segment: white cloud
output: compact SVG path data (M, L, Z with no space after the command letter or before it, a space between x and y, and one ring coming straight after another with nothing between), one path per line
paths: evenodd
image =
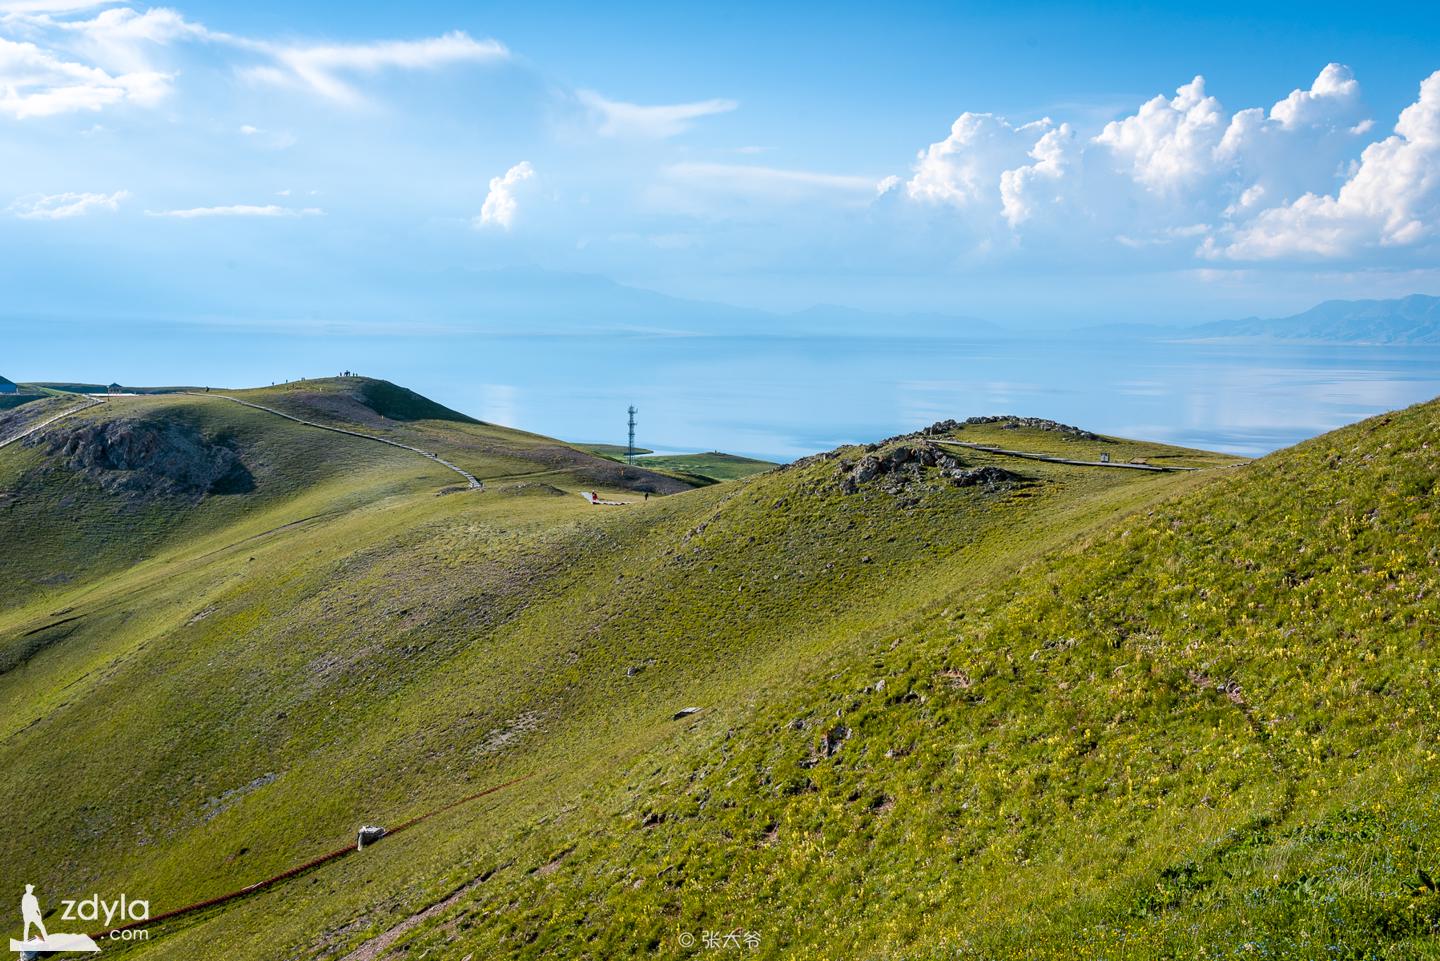
M729 112L739 108L735 100L717 98L697 102L666 105L642 105L608 99L593 91L583 90L577 93L578 98L596 117L598 131L602 136L662 139L674 136L689 129L695 120L703 117Z
M1287 129L1302 125L1314 125L1331 117L1339 107L1359 102L1359 85L1348 67L1332 62L1323 69L1308 91L1296 89L1285 99L1274 104L1270 112L1270 119L1278 122Z
M128 7L105 9L90 20L54 20L44 18L36 22L60 32L59 41L75 53L110 71L129 72L153 70L153 57L157 50L183 39L209 40L212 35L202 26L188 21L177 11L166 8L152 8L140 13Z
M267 130L251 124L242 124L238 129L239 133L259 148L274 150L283 150L295 145L299 141L292 133Z
M1352 258L1368 247L1416 245L1436 236L1440 223L1440 71L1425 81L1419 100L1403 113L1393 135L1358 152L1371 125L1365 115L1358 82L1347 67L1331 62L1307 88L1297 88L1269 107L1227 112L1198 76L1168 97L1157 96L1088 138L1047 118L1020 125L990 114L963 112L944 139L921 151L903 192L912 203L954 209L953 229L981 242L974 249L1037 249L1037 241L1086 254L1109 242L1168 256L1249 259L1288 257ZM888 180L881 196L897 194Z
M154 71L139 71L114 75L101 68L65 59L30 42L16 42L0 37L0 111L19 119L50 116L75 111L93 111L127 102L148 106L157 103L169 91L170 75Z
M0 3L0 14L19 15L36 15L79 12L117 3L122 0L8 0Z
M229 50L241 75L254 81L303 89L340 103L355 104L363 100L350 78L389 69L436 69L453 64L504 61L511 55L498 40L476 40L460 30L425 39L346 44L282 43L213 31L164 6L146 9L62 0L14 0L0 8L0 112L23 118L105 108L128 102L146 106L156 106L170 91L178 70L165 66L166 50L184 42L203 43ZM84 13L105 6L91 17Z
M1308 193L1289 204L1263 211L1225 243L1212 243L1205 249L1210 255L1239 259L1268 259L1293 256L1345 257L1367 248L1409 246L1434 238L1440 219L1440 70L1423 80L1418 99L1401 113L1392 136L1367 146L1353 175L1332 196Z
M17 200L9 209L20 219L57 220L80 216L95 210L117 211L121 202L129 197L129 191L121 190L110 194L78 193L70 192L52 195L45 195Z
M229 38L238 45L268 55L275 64L247 70L246 75L262 82L300 86L329 99L353 105L361 100L360 94L343 78L346 74L373 73L386 69L436 69L453 64L498 62L509 59L510 51L494 39L475 40L463 31L454 31L443 36L419 40L387 41L373 43L288 46Z
M512 226L518 210L517 186L535 176L534 168L527 160L513 166L503 175L492 178L489 183L489 191L478 216L472 223L476 228L494 226L508 231Z
M980 208L999 213L1001 202L998 186L1003 172L1024 165L1040 136L1051 127L1048 118L1018 127L993 114L965 112L956 119L946 139L931 145L919 153L913 175L906 184L906 193L912 199L925 202L943 203L962 208Z
M1056 126L1047 118L1017 126L999 116L966 112L953 123L948 137L920 152L911 178L905 184L905 195L915 201L947 205L960 211L973 234L992 234L1001 219L1012 229L1035 216L1040 209L1061 205L1068 186L1067 174L1078 158L1075 132L1068 122Z
M182 219L221 217L279 218L324 215L324 210L317 208L291 208L272 204L264 205L236 204L232 205L179 209L164 211L146 211L148 216Z
M1031 218L1041 204L1059 204L1064 200L1060 185L1073 160L1070 155L1074 146L1074 131L1067 122L1043 134L1029 153L1035 163L1004 171L1000 177L1000 192L1003 213L1011 228Z
M1370 128L1364 117L1358 83L1348 68L1332 62L1322 70L1308 90L1297 89L1266 111L1261 108L1242 109L1233 115L1214 155L1216 174L1234 179L1244 193L1258 186L1270 205L1288 202L1306 193L1334 189L1338 184L1337 173L1359 145L1356 139ZM1253 193L1250 201L1233 204L1229 211L1232 216L1258 211Z
M1108 124L1094 140L1096 144L1107 147L1137 181L1158 192L1174 191L1190 184L1211 172L1213 152L1223 135L1223 112L1217 99L1206 95L1204 77L1199 76L1177 89L1174 99L1158 96L1145 103L1135 115Z
M834 174L738 164L708 163L680 163L667 166L663 172L671 180L698 186L712 187L739 193L779 197L818 193L850 193L865 197L873 196L883 182L874 177Z

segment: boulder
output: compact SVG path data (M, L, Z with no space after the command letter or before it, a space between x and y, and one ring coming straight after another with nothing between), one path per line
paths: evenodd
M862 484L871 480L881 472L882 467L880 459L873 455L866 455L855 467L851 475L856 484Z

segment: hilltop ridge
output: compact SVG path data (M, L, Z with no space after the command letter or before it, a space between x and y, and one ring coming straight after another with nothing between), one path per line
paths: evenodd
M1440 406L1431 403L1362 423L1255 462L1012 418L945 421L924 432L836 450L746 478L600 510L571 495L589 461L549 466L560 442L469 421L394 418L365 404L353 385L310 382L242 393L246 398L434 446L487 478L486 493L436 497L449 481L427 460L205 397L128 398L90 416L98 426L132 415L233 439L256 490L201 498L173 528L66 466L49 441L0 450L0 489L37 470L46 482L0 505L10 555L0 613L0 801L34 829L0 838L0 865L45 886L145 891L158 912L241 888L344 844L359 823L396 824L525 775L528 780L263 892L156 926L150 941L105 949L123 958L345 957L350 952L496 958L688 956L681 933L754 931L763 957L827 953L841 938L847 955L1102 958L1192 957L1238 951L1235 931L1276 953L1423 954L1440 896L1416 880L1440 855L1440 833L1424 813L1438 791L1427 755L1440 737L1427 650L1440 565L1431 499L1440 481ZM1009 457L987 445L1092 462L1100 452L1199 469L1161 474ZM116 730L137 750L113 751Z

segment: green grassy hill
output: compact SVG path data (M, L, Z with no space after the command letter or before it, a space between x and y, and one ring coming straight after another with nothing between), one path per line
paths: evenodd
M210 397L132 398L58 422L52 429L141 415L232 446L252 485L147 500L43 440L0 449L0 540L8 588L0 624L0 802L25 829L0 838L0 884L31 882L53 899L122 890L162 910L234 890L345 843L360 823L394 824L519 775L530 779L257 895L152 927L151 939L105 952L145 958L600 958L705 955L704 932L753 934L758 957L1430 957L1440 895L1423 878L1440 871L1434 815L1437 712L1433 695L1440 407L1425 405L1349 428L1253 463L1203 452L1005 424L940 425L955 440L1089 459L1100 451L1198 471L1153 472L1065 465L938 445L922 434L833 452L746 479L602 509L566 495L586 483L618 494L657 480L544 438L480 424L388 388L334 380L233 394L241 399L430 449L486 480L486 491L439 496L459 478L424 458Z
M654 455L651 450L637 448L637 465L675 475L697 478L707 483L741 479L770 470L780 465L774 462L714 451L706 453ZM625 462L627 449L621 445L589 444L579 445L581 449L620 462Z
M629 449L626 445L598 443L587 443L577 445L583 450L610 458L625 458ZM652 450L646 448L636 447L635 454L652 454Z
M697 475L715 481L738 480L771 470L779 465L773 462L718 452L697 454L643 456L636 463L647 468Z

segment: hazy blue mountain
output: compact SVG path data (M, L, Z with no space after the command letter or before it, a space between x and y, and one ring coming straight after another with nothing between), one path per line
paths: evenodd
M1329 300L1298 314L1277 318L1252 317L1193 325L1114 323L1053 332L1058 338L1097 341L1126 341L1305 342L1323 344L1417 345L1440 344L1440 297L1417 294L1397 299Z
M432 286L450 305L447 323L500 332L530 333L616 330L640 333L733 335L936 336L989 339L1004 335L998 326L972 317L931 313L888 313L824 304L788 314L678 297L624 285L602 276L554 272L529 267L483 271L449 271L439 276Z
M1399 299L1385 300L1327 301L1297 315L1272 319L1253 318L1218 322L1184 328L1184 337L1198 339L1258 339L1301 340L1335 343L1396 344L1440 344L1440 297L1416 294Z

